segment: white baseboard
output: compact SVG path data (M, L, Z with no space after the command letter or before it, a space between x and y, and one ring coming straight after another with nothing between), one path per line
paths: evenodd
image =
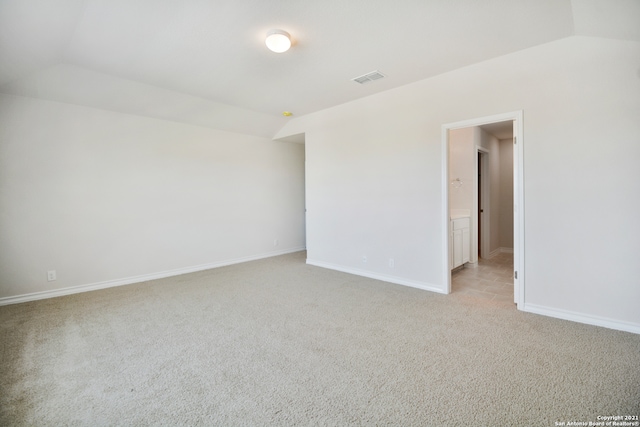
M525 302L524 307L521 308L522 311L533 313L556 318L577 322L611 329L640 334L640 324L622 321L613 319L565 310L553 308L532 304L528 304Z
M307 258L306 264L320 267L369 278L391 283L398 284L411 287L438 293L445 294L448 292L434 285L428 283L404 279L399 277L386 275L358 269L343 266L314 260Z
M513 248L509 248L501 247L494 250L489 253L489 258L491 258L499 254L500 253L512 253L514 252Z
M200 271L236 264L302 251L306 249L305 247L299 247L232 259L211 263L194 266L175 269L125 278L83 285L74 286L65 288L0 298L0 306L20 303L62 296L131 284L160 279Z

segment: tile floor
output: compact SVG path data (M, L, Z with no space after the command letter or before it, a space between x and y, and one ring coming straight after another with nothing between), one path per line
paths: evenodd
M513 253L500 253L489 259L480 259L477 268L467 267L461 268L452 272L452 293L461 293L479 298L513 303L514 298L513 285Z

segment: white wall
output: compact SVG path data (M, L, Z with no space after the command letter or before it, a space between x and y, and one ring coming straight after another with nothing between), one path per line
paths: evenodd
M168 272L176 272L295 250L304 249L304 145L274 141L268 139L60 103L0 94L0 299L22 295ZM57 270L58 281L46 282L47 270Z
M499 234L498 247L505 249L513 249L514 240L513 237L513 217L514 213L513 208L514 204L513 177L513 139L507 139L505 140L500 140L498 145L499 149L499 168L500 196L498 212L499 218Z
M442 173L441 130L443 124L520 110L524 111L524 142L525 291L522 309L640 332L639 288L640 266L636 259L640 249L640 223L634 219L640 208L640 78L640 43L587 37L573 37L511 54L293 120L278 135L283 136L306 132L307 156L308 256L311 263L383 277L392 281L416 284L446 292L446 282L442 267L447 255L442 253ZM390 268L386 260L395 258L395 268ZM365 253L369 258L366 264L360 259Z
M475 138L476 128L472 127L455 129L449 131L449 209L465 209L473 213L473 205L475 185Z
M501 214L500 206L502 199L501 194L502 187L501 182L500 165L500 147L496 138L486 138L487 141L485 147L490 150L489 157L489 162L490 198L490 233L489 252L495 254L500 248Z
M474 127L475 137L475 145L483 148L489 151L488 155L489 159L489 169L488 173L489 185L490 189L489 194L489 255L500 249L500 235L501 225L500 208L502 197L501 195L502 185L500 169L500 148L497 138L490 134L480 127ZM477 223L477 218L474 218L474 223ZM477 233L475 237L477 241Z

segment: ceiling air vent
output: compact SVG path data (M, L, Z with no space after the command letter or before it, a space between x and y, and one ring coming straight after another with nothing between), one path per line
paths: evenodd
M384 78L386 76L378 71L374 71L352 79L351 80L357 83L362 84L370 83L370 82Z

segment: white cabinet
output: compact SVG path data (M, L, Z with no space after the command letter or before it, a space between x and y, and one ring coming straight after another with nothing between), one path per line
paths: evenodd
M464 217L451 220L451 237L450 235L451 265L452 269L470 261L470 251L471 247L470 234L470 217Z

